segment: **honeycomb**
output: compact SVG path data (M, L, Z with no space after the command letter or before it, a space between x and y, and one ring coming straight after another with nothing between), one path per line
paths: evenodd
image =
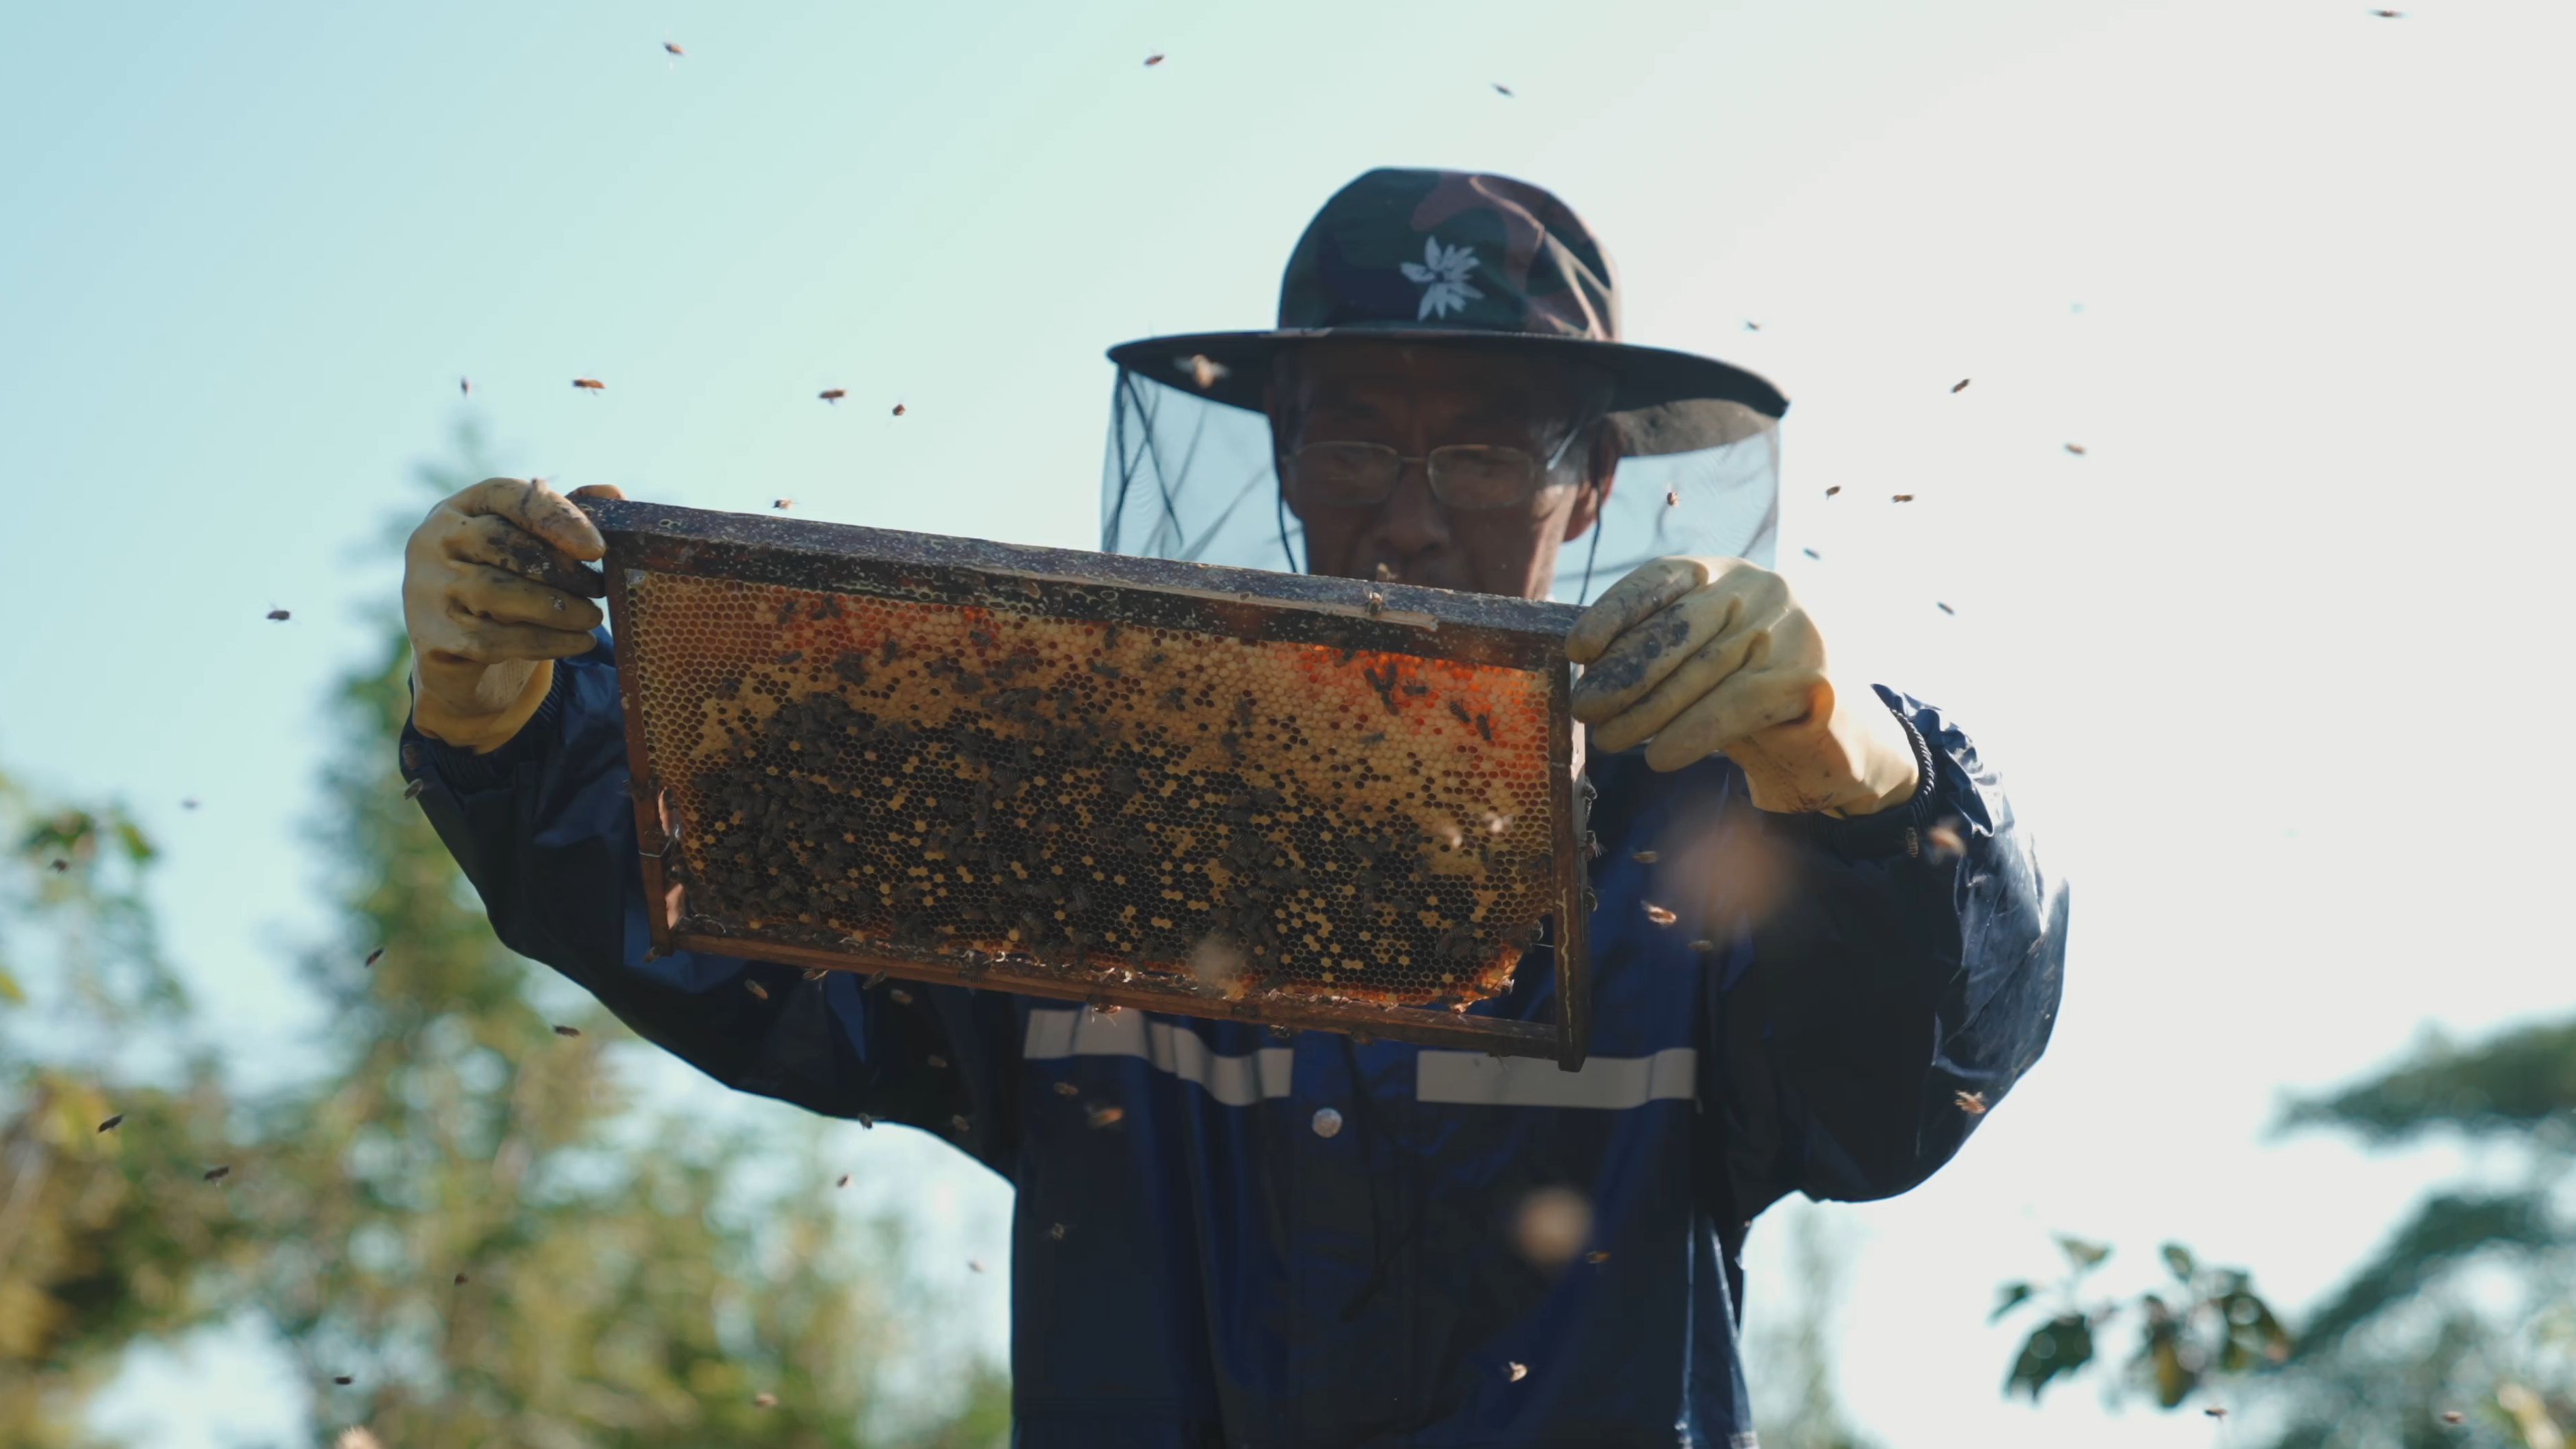
M1151 979L1201 996L1291 998L1453 1008L1500 993L1555 900L1548 679L1530 670L947 602L640 570L627 574L626 661L645 747L678 823L675 860L692 922L738 937L917 960L997 960L1081 981Z

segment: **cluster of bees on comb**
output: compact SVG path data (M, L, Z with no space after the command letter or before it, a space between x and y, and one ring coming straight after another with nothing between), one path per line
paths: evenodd
M656 574L631 589L645 647L646 726L689 805L679 854L693 926L822 948L952 961L969 980L998 960L1086 980L1139 978L1233 1001L1256 995L1458 1009L1507 989L1555 889L1546 757L1544 681L1515 671L1301 643L1240 641L1187 630Z

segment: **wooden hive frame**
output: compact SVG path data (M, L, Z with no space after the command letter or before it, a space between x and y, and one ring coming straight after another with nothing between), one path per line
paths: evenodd
M1461 592L1097 554L622 501L582 501L608 543L605 569L653 950L688 950L1204 1017L1338 1032L1581 1065L1589 1039L1585 799L1563 639L1579 611L1569 606ZM1007 949L960 948L937 939L815 939L814 929L715 910L712 881L692 901L687 841L704 846L742 818L692 819L703 757L679 746L700 723L678 720L667 680L687 649L729 651L727 686L750 673L774 721L791 697L769 674L813 678L826 661L776 647L803 620L798 601L814 601L811 629L848 629L842 615L892 611L984 640L1005 616L1037 632L1079 624L1107 641L1166 640L1171 650L1222 650L1253 674L1289 660L1332 690L1362 678L1399 728L1449 731L1447 749L1483 751L1546 811L1539 823L1489 816L1496 840L1509 828L1526 853L1466 852L1451 827L1452 878L1471 853L1487 856L1479 888L1503 881L1512 903L1545 907L1556 1010L1552 1023L1340 996L1309 981L1288 982L1285 945L1265 989L1219 994L1185 976L1086 966L1077 932L1070 965ZM1452 695L1445 719L1416 677L1504 686L1511 706L1472 716ZM731 619L721 645L689 644L679 638L713 602ZM1417 974L1458 953L1499 950L1479 925L1474 943L1445 937ZM744 622L753 599L781 601L777 632ZM873 654L843 653L845 681L869 677ZM702 688L691 698L718 716L728 710ZM946 673L986 688L980 675L950 663ZM1521 957L1516 947L1498 968L1505 982ZM1198 736L1209 733L1204 707L1189 723ZM1120 679L1117 666L1093 663L1093 674ZM899 657L887 632L887 668Z

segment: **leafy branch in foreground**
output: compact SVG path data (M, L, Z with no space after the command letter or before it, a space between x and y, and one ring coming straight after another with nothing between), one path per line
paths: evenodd
M2136 1348L2119 1368L2114 1386L2143 1388L2162 1408L2176 1408L2223 1377L2249 1373L2288 1361L2295 1342L2244 1270L2203 1268L2185 1245L2167 1242L2159 1251L2172 1285L2125 1301L2112 1297L2085 1298L2087 1278L2111 1256L2110 1246L2060 1234L2057 1240L2069 1263L2067 1274L2046 1289L2025 1280L2003 1284L1989 1322L1997 1322L2028 1307L2046 1315L2027 1336L2004 1382L2006 1397L2023 1392L2035 1405L2048 1384L2081 1371L2096 1361L2102 1329L2124 1319L2137 1325Z

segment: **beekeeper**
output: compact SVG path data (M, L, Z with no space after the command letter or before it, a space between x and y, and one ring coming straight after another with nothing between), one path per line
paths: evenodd
M495 478L440 504L409 541L403 599L417 663L401 768L507 944L576 980L637 1031L727 1084L834 1115L908 1123L954 1142L1015 1183L1013 1374L1018 1444L1046 1446L1748 1446L1755 1442L1737 1342L1746 1229L1785 1194L1856 1202L1908 1192L1949 1159L2045 1048L2059 1000L2068 908L1968 735L1933 705L1842 671L1771 557L1781 396L1759 377L1713 359L1621 343L1612 266L1581 220L1546 190L1496 175L1378 169L1334 194L1294 247L1274 330L1148 339L1119 347L1104 492L1104 549L1589 604L1568 639L1595 803L1592 1053L1582 1070L1314 1032L1281 1041L1254 1024L1087 1010L957 986L866 991L860 977L687 952L650 960L612 645L593 602L602 540L577 508L538 484ZM1528 970L1475 1013L1553 1022L1552 972Z

